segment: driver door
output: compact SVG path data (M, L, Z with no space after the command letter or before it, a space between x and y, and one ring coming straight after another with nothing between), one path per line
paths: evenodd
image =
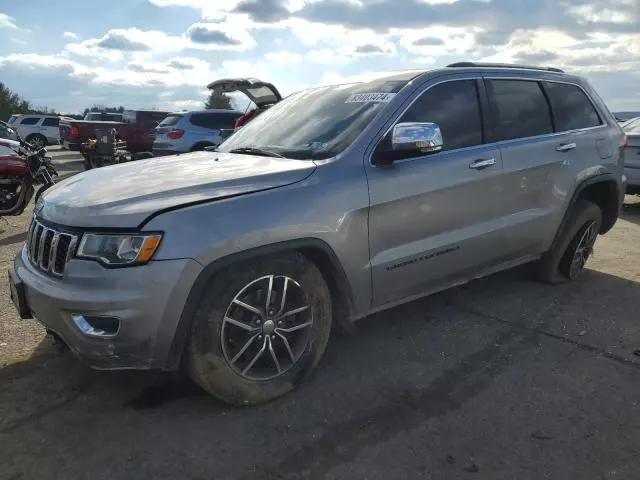
M499 261L501 254L495 241L499 220L500 178L502 171L500 151L490 144L482 107L486 108L483 85L479 79L456 77L428 87L396 122L431 122L439 125L443 139L443 149L439 152L428 154L416 152L415 156L398 160L387 166L369 165L367 171L370 193L370 252L373 289L373 307L437 290L459 280L469 278L485 266ZM372 156L374 164L378 155L390 150L390 131L378 145Z

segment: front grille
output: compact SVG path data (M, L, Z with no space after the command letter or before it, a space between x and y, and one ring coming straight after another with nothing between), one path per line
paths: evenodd
M73 234L58 231L42 224L34 216L29 229L27 239L27 250L30 261L41 270L52 274L59 277L63 276L65 272L67 264L73 255L78 240L78 236Z

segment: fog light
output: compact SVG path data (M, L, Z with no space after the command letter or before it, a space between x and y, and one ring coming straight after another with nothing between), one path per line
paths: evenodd
M120 327L120 319L113 317L87 316L80 315L72 315L72 319L77 328L83 333L88 336L100 338L112 338L118 335Z

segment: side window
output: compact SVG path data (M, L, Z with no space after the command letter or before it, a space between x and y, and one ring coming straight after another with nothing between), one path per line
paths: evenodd
M219 127L222 128L233 128L237 119L240 116L236 114L224 114L220 115Z
M481 114L477 88L475 80L461 80L442 83L427 90L409 109L398 122L431 122L439 125L443 138L443 150L451 150L478 145L483 143Z
M230 116L225 114L215 113L203 113L201 114L195 114L191 116L190 122L194 125L210 129L217 129L224 128L230 121L226 118Z
M529 137L546 134L553 132L551 115L548 103L538 83L533 81L505 80L492 80L488 82L490 96L493 100L493 115L496 141Z
M210 114L192 114L189 120L192 125L198 126L204 128L211 128L210 123Z
M40 118L38 117L25 117L27 118L23 118L20 123L22 125L36 125L40 120Z
M56 118L50 117L46 118L45 118L41 126L56 127L59 125L59 118L55 117Z
M550 101L554 117L556 129L559 132L571 130L598 126L602 124L601 120L592 103L581 89L574 85L549 82L544 82L544 88Z

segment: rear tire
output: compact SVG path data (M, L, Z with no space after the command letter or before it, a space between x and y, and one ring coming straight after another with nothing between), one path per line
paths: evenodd
M258 404L275 399L295 389L314 369L325 350L330 334L332 319L330 292L318 268L301 254L292 253L259 259L225 268L206 286L196 312L186 351L186 363L189 374L202 388L227 403L238 405Z
M541 258L538 265L538 276L542 281L553 284L575 280L582 272L586 262L593 252L593 248L602 223L602 211L596 204L580 198L573 208L569 218L556 242L554 247Z

